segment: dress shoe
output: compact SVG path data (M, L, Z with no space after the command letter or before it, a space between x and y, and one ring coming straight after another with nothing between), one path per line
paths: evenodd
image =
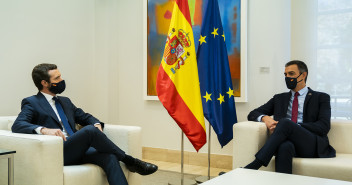
M220 176L226 173L227 172L222 171L221 173L220 171L218 175Z
M141 175L149 175L157 171L158 167L158 166L155 165L147 162L142 161L138 159L135 159L135 161L133 165L128 165L126 166L127 168L130 172L136 172Z

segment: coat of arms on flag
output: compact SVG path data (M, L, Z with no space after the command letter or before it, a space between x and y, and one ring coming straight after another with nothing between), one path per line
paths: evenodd
M187 48L191 46L191 41L187 33L182 29L178 29L177 33L174 27L167 37L166 45L164 53L164 59L165 63L169 65L173 65L177 62L176 66L171 68L172 73L175 74L176 70L180 69L181 65L185 65L184 64L186 60L190 55L189 51L185 55L185 48Z

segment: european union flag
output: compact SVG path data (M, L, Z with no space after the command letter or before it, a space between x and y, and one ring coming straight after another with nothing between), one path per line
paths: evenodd
M234 93L229 66L227 51L225 41L225 37L221 21L218 4L218 0L209 0L207 8L203 20L197 55L199 76L204 115L212 126L218 137L218 139L222 147L232 140L233 136L233 124L237 122L237 118L234 100Z

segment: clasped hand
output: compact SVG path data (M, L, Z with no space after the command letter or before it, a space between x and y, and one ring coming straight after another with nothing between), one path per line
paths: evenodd
M264 116L263 115L262 120L266 125L270 132L271 135L274 131L278 122L279 121L276 121L269 116Z

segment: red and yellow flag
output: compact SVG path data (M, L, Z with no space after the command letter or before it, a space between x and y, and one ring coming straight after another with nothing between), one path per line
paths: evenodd
M206 143L206 135L200 89L194 41L189 10L188 1L186 0L176 0L174 6L166 43L162 60L159 69L157 77L156 88L159 99L172 117L183 131L197 151Z

